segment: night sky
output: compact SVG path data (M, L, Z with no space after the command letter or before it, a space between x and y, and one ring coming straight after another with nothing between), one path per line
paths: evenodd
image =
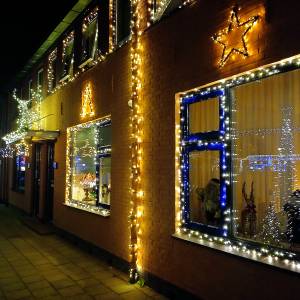
M5 7L3 6L0 11L0 35L1 39L0 54L0 92L13 88L13 77L23 68L26 63L63 18L76 3L76 0L61 0L39 1L27 0L29 1L5 1Z

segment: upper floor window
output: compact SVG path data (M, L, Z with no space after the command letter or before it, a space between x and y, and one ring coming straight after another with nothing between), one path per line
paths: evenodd
M131 1L129 0L116 0L115 8L116 10L116 43L119 44L125 41L129 38L131 31Z
M44 72L44 71L45 70L41 69L38 71L37 81L38 87L41 92L43 89Z
M168 14L175 9L180 6L183 5L184 1L185 0L152 0L152 21L155 21L160 19L163 15L167 15Z
M32 100L32 87L33 89L32 82L33 84L32 78L30 81L29 79L28 86L28 100Z
M50 92L56 87L57 71L57 48L55 48L50 54L48 57L48 69L47 73L48 85L48 92Z
M95 59L97 58L98 46L98 9L97 7L93 10L84 18L82 26L82 47L81 60L82 64L79 66L82 67L91 62Z
M73 75L74 53L74 31L70 32L63 41L62 63L62 76L61 81L65 80L69 78Z

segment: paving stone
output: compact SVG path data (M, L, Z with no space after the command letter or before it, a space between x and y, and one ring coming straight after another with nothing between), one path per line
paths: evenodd
M81 294L83 295L76 295L76 300L91 300L95 298L89 295ZM64 297L64 299L72 299L74 300L74 297L72 296L70 297Z
M87 279L82 279L77 281L77 284L82 287L85 288L85 287L94 286L100 284L100 282L94 278L89 278Z
M25 289L25 285L20 281L15 281L17 282L10 283L2 286L1 289L5 292L11 291L15 291Z
M51 285L55 287L57 289L63 288L76 285L76 282L72 281L74 280L68 279L62 279L64 280L60 280L51 282Z
M109 278L106 278L102 280L103 284L109 287L115 286L117 285L121 285L125 284L125 282L119 278L117 277L113 277Z
M122 294L121 297L122 299L133 300L143 300L150 299L150 297L149 297L145 294L137 290L132 290L134 291L131 291L127 293Z
M85 272L68 272L70 273L66 273L74 280L78 280L90 278L92 276L89 273Z
M109 278L114 277L114 274L112 272L106 271L97 271L99 272L95 272L91 273L92 277L96 278L97 279L103 280Z
M49 296L41 298L44 300L56 300L65 299L65 297L61 296L57 294L58 295Z
M21 270L16 270L16 271L19 275L23 277L24 275L24 277L32 275L36 275L38 272L38 270L33 267L26 267L28 268L19 269Z
M106 294L110 292L110 290L108 288L101 284L96 285L87 287L84 290L90 295L94 295L92 296L97 295Z
M59 288L59 293L63 296L73 296L80 295L84 294L84 290L81 287L77 286L71 286L69 287L64 288L60 289Z
M5 293L5 295L7 298L8 299L21 299L32 296L29 290L25 289L21 289L23 290L12 291Z
M55 289L51 287L46 287L48 288L44 288L32 291L32 293L37 299L41 299L48 296L53 296L57 295L57 293Z
M41 280L43 281L32 282L34 283L28 283L27 285L28 289L32 291L42 289L51 287L49 283L45 280Z
M43 280L43 277L37 274L32 274L34 275L22 276L22 280L23 282L28 284L31 283Z
M6 278L1 278L0 281L0 287L2 287L2 286L18 282L20 281L19 276L18 278L15 274L14 276Z
M95 294L94 299L99 300L97 299L101 300L99 299L104 300L118 300L122 299L118 294L111 292L103 295L96 295Z
M128 284L124 283L123 284L119 284L111 286L110 285L110 289L114 291L116 293L121 294L126 293L130 291L132 291L136 289L134 285L127 283Z

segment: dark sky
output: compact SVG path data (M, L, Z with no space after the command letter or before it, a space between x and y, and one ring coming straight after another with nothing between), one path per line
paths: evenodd
M25 1L23 0L15 1L5 1L5 9L3 6L0 11L0 37L1 41L0 46L0 92L5 91L8 87L12 88L11 83L16 73L21 70L26 63L72 7L76 4L77 0L53 0L45 1L29 0Z

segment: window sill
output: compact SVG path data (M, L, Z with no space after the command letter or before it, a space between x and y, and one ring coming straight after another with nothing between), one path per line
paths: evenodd
M91 57L87 59L79 65L80 70L81 69L86 67L86 65L90 65L89 64L94 62L92 61L94 61Z
M94 214L99 215L103 217L109 217L110 215L110 210L100 207L98 207L82 203L78 201L74 201L67 201L63 203L66 206L74 208L80 210L88 212Z
M235 256L249 260L255 261L255 262L264 264L300 274L300 262L292 260L278 258L278 260L270 256L266 255L261 255L261 254L242 247L236 247L232 245L224 245L217 243L213 241L206 240L191 236L187 234L181 233L176 233L171 236L177 239L196 244L213 249L219 251Z
M65 82L69 80L69 78L71 78L70 74L68 74L66 75L59 80L60 84L61 83Z

